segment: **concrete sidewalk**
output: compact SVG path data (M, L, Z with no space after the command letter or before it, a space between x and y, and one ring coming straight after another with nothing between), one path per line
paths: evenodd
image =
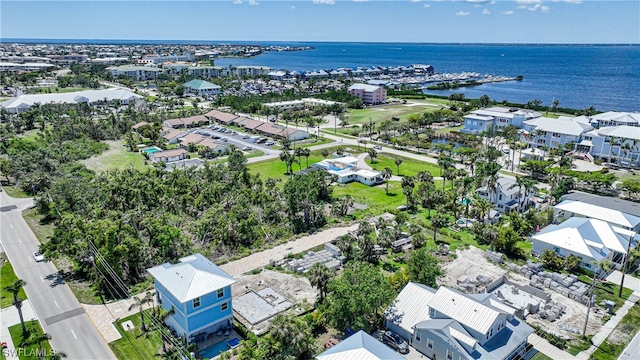
M533 345L535 349L547 356L555 360L570 359L574 359L574 356L552 345L546 340L534 333L528 337L528 342Z
M16 350L9 332L9 327L16 325L20 323L18 311L14 305L1 310L0 315L0 342L6 342L7 347L4 351L6 359L11 360L18 359ZM22 312L25 323L32 320L38 320L34 310L29 300L24 300L22 303Z

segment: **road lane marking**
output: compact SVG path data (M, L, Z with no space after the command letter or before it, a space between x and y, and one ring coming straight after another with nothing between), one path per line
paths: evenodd
M28 256L28 259L31 263L32 261L32 260L30 256Z
M44 283L44 279L41 275L40 277L42 282Z
M53 300L56 306L59 308L59 307L58 303L54 300Z
M19 243L22 243L20 239L18 239Z
M76 340L78 339L76 335L72 329L71 332L72 334Z
M13 228L12 224L9 224L10 228L13 229Z

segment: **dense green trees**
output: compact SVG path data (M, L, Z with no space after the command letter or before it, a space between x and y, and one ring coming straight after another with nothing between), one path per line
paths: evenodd
M407 263L407 267L410 281L430 286L436 288L437 286L436 280L445 274L437 257L433 255L433 250L427 247L423 247L413 251L409 257Z
M350 328L356 331L361 329L370 332L382 325L382 315L384 311L396 295L388 279L383 276L380 271L370 264L361 262L348 263L342 275L329 281L328 292L324 310L326 318L332 327L342 330Z

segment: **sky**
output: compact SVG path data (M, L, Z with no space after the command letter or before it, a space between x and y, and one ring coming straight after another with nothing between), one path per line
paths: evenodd
M0 38L62 39L185 40L230 41L302 41L469 43L513 43L640 44L640 0L439 0L399 0L393 1L371 0L301 0L287 1L265 0L135 1L97 1L93 0L60 1L0 0Z

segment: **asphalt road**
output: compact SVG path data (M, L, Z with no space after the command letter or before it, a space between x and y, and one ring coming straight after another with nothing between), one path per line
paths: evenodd
M84 311L82 307L68 287L58 275L58 271L51 262L35 262L32 254L40 248L38 241L22 217L21 211L30 205L30 200L20 199L13 199L7 196L5 192L0 192L0 241L18 277L26 281L25 291L45 332L52 336L50 343L55 350L65 352L68 359L115 359L114 355Z

